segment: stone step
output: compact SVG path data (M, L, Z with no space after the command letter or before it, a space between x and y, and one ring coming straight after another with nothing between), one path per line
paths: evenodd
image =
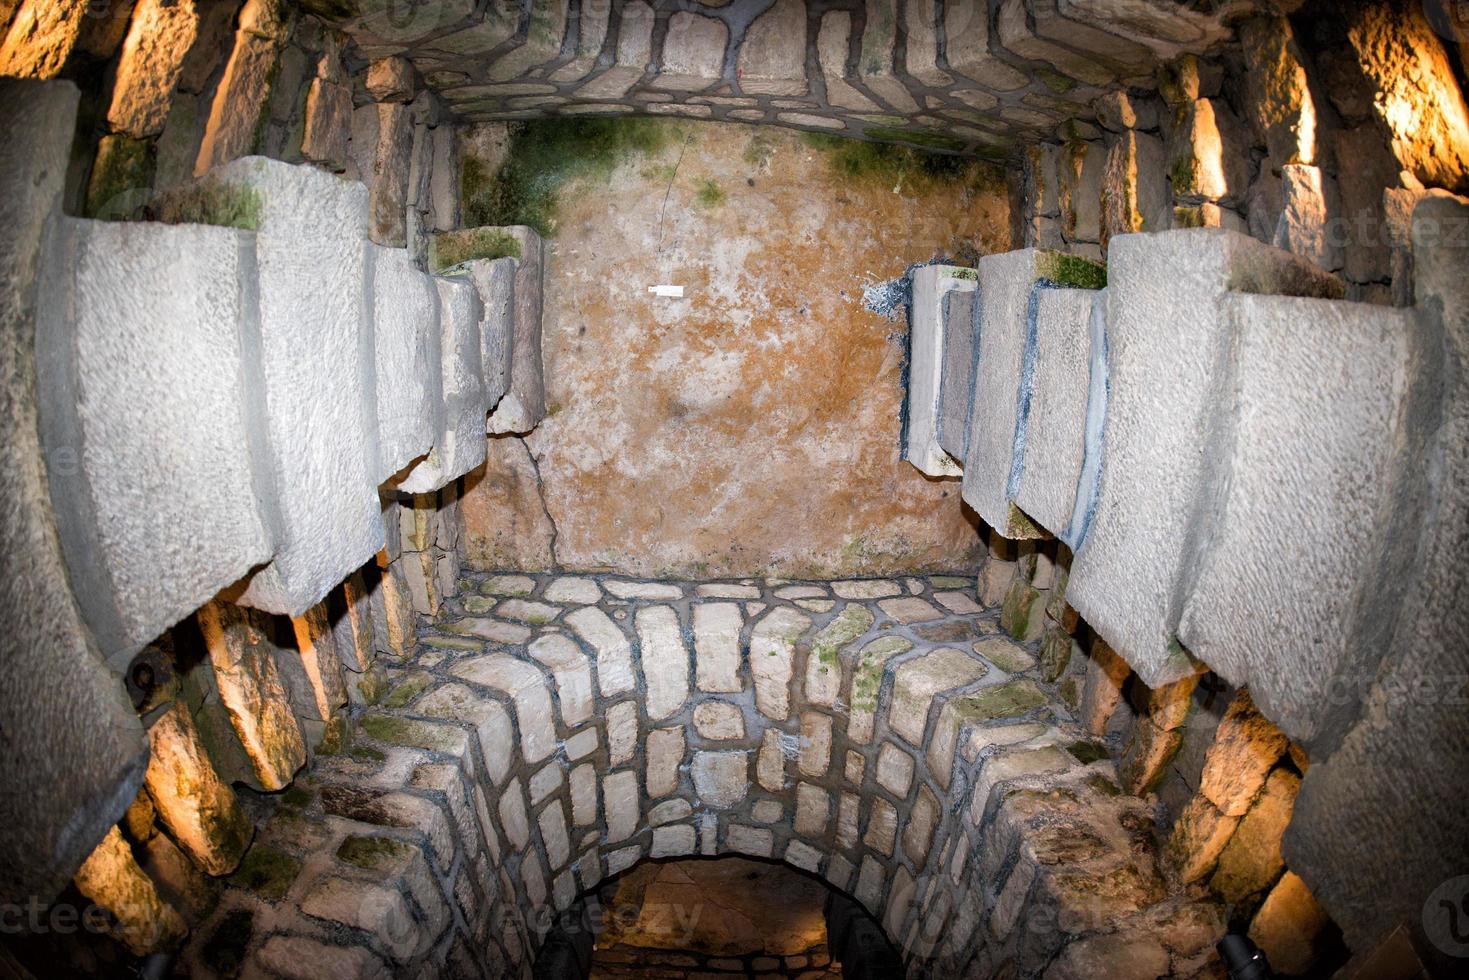
M910 334L906 418L902 457L928 476L956 476L962 471L957 459L939 444L947 410L960 415L960 426L968 401L960 392L964 370L951 370L950 359L959 360L970 334L962 309L971 309L976 283L974 270L944 265L929 265L913 270L910 309ZM953 384L946 404L945 382ZM965 407L956 407L961 398L965 400Z
M1039 526L1066 540L1076 519L1076 500L1088 459L1100 461L1100 424L1105 412L1105 290L1048 288L1035 291L1035 327L1031 341L1033 349L1032 393L1019 466L1013 473L1009 492L1016 505Z
M307 166L294 166L258 157L246 157L215 169L194 184L164 196L158 205L165 220L219 223L230 217L256 227L259 315L258 384L266 405L267 456L255 462L268 476L280 514L275 560L254 575L240 602L280 614L299 615L380 549L384 535L377 494L374 368L369 315L366 190L361 186Z
M1222 468L1200 520L1201 537L1177 635L1190 652L1235 685L1248 687L1262 711L1296 741L1309 742L1333 725L1333 716L1357 712L1356 696L1341 697L1374 669L1388 638L1416 548L1415 531L1423 518L1429 430L1435 422L1441 355L1418 313L1341 301L1238 294L1223 299L1224 329L1234 337L1234 384L1212 412L1231 421L1205 449Z
M135 653L223 589L273 557L279 531L268 503L273 489L254 459L264 451L264 404L251 389L258 325L255 234L235 228L94 221L68 218L58 221L49 237L37 313L37 358L43 447L54 463L69 455L72 464L50 466L50 489L75 593L92 632L116 669L123 670Z
M1105 270L1090 260L1042 249L1025 249L981 258L979 265L980 324L962 495L984 521L1008 539L1044 537L1046 533L1014 505L1013 488L1023 461L1034 381L1036 316L1040 292L1056 287L1097 288L1104 282Z

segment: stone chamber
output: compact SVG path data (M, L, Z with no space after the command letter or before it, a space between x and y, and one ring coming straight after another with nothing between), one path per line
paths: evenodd
M1469 13L1450 0L724 0L0 0L0 403L3 407L0 741L0 973L7 977L727 977L1202 978L1269 974L1354 980L1464 976L1469 966L1469 546Z

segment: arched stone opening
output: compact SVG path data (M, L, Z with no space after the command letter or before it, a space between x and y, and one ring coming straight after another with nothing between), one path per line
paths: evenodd
M818 980L832 976L895 978L903 976L902 959L881 928L851 896L835 890L828 881L789 863L726 854L691 858L646 859L588 892L555 920L535 961L536 977L637 977L651 970L666 974L790 977Z

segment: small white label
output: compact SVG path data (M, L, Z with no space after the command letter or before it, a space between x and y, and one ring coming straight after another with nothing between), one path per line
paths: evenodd
M684 294L684 287L680 285L654 285L648 287L648 291L656 296L674 298L683 298Z

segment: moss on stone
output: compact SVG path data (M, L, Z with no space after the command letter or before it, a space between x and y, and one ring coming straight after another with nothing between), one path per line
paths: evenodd
M345 839L336 852L338 858L348 864L368 870L388 870L400 866L411 855L413 848L411 844L390 838L353 835Z
M316 747L316 752L320 755L328 756L341 754L350 745L350 726L345 715L339 714L326 723L321 740Z
M231 884L247 889L271 901L276 901L283 898L302 867L301 862L292 856L263 844L257 842L245 855L239 867L228 879Z
M144 207L151 197L156 155L154 141L111 133L100 140L87 189L84 212L87 217L109 220L130 220L142 217Z
M1038 591L1026 582L1017 579L1012 585L1002 605L1000 621L1001 628L1017 639L1025 639L1028 633L1034 604L1039 595Z
M433 677L425 672L417 671L409 674L401 680L381 702L383 707L390 709L396 709L404 707L432 683Z
M903 637L890 635L881 637L869 643L862 649L852 684L851 704L853 709L870 712L876 709L885 664L891 658L912 649L913 644Z
M1103 264L1081 257L1058 252L1045 252L1040 260L1038 274L1044 279L1059 286L1086 289L1102 289L1106 284L1106 270ZM1012 507L1014 513L1024 516L1022 511Z
M1104 744L1087 740L1079 740L1066 746L1067 751L1075 758L1083 764L1088 764L1109 758L1109 752Z
M482 649L483 643L460 637L451 637L435 635L429 635L423 637L419 642L425 646L464 652L477 651Z
M490 174L480 162L469 157L461 170L461 186L466 225L528 225L547 237L554 235L558 197L569 180L582 177L607 177L618 164L631 156L655 154L684 132L672 121L640 117L624 118L590 118L533 120L514 125L506 161L498 173Z
M259 196L253 189L207 179L194 185L169 193L158 209L155 217L162 222L173 224L189 223L230 227L254 231L259 230L261 221L261 202Z
M315 795L308 789L298 783L289 787L282 793L280 798L284 806L294 809L305 809L312 801Z
M833 170L847 180L872 180L885 183L954 183L973 179L983 166L968 158L930 153L913 147L833 135L809 132L802 134L807 144L823 152ZM897 134L898 138L907 139L906 131L872 127L865 134L876 140L884 139L881 133Z
M716 180L711 177L702 181L696 193L696 199L700 206L709 209L717 207L725 201L725 192Z
M960 722L976 722L993 721L1018 717L1046 703L1046 696L1034 683L1026 678L979 690L954 702Z
M968 145L963 140L937 133L891 127L876 126L865 129L865 135L884 142L907 143L927 150L951 153L962 153Z
M446 751L450 749L454 740L453 735L436 726L388 715L372 714L363 717L360 723L363 731L374 739L387 743L432 751Z
M434 235L430 241L429 256L430 271L436 274L473 260L491 260L506 257L522 258L521 243L511 234L502 228L492 227L481 227Z
M348 753L352 758L363 762L380 763L386 760L386 754L369 746L362 745L352 746Z
M1076 84L1075 80L1069 77L1048 69L1038 69L1035 73L1036 77L1049 89L1056 94L1063 94L1075 88Z

